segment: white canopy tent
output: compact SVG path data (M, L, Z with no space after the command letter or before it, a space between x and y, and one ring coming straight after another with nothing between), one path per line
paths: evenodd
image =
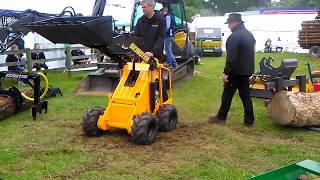
M307 50L301 49L298 44L297 40L298 32L301 28L302 21L309 20L313 20L317 14L283 14L281 15L256 15L242 16L242 18L245 23L246 28L252 32L256 40L256 51L263 51L265 42L269 37L272 41L273 46L282 46L286 51L291 52L307 52ZM227 16L213 16L211 17L196 17L190 26L190 31L195 31L195 28L204 27L217 27L221 29L224 34L223 39L224 44L223 48L228 37L231 33L226 24L223 24L226 22ZM280 37L281 41L279 43L278 38Z

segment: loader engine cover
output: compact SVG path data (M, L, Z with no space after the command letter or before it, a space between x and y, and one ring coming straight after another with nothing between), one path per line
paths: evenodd
M27 27L53 42L54 43L80 44L93 48L96 47L108 45L112 42L112 16L103 16L91 17L77 16L75 17L56 17L48 19L27 24L23 25Z

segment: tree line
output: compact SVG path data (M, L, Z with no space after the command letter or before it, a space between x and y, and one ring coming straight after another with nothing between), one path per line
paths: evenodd
M192 16L199 14L202 16L217 15L223 15L229 12L237 12L255 10L263 8L288 8L293 7L291 8L298 7L313 7L316 9L320 9L320 0L282 0L279 2L275 2L272 0L184 0L187 15L187 19L191 19Z

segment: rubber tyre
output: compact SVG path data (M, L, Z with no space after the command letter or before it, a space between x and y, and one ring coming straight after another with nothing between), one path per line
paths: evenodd
M152 114L148 113L142 113L142 114L133 118L132 133L132 138L131 140L135 143L141 145L148 145L154 143L157 135L158 129L158 124L156 119Z
M159 126L159 131L163 132L167 132L175 130L177 126L178 118L178 114L175 106L173 105L162 105L164 106L160 107L157 113L157 117Z
M194 57L196 55L195 48L191 41L188 41L188 42L190 45L190 50L189 57Z
M221 57L223 53L222 49L219 49L219 51L215 52L214 55L216 57Z
M309 54L313 57L320 57L320 46L312 46L309 50Z
M187 60L195 55L195 50L193 45L188 39L187 44L185 50L183 59Z
M86 135L90 137L94 137L101 136L103 132L103 130L98 129L97 124L99 117L99 116L103 114L104 110L104 109L99 107L95 107L87 111L85 115L84 114L82 123L83 129Z

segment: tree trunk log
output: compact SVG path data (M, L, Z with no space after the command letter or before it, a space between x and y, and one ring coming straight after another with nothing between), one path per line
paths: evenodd
M4 119L14 114L15 114L15 107L14 100L11 96L3 95L5 96L0 96L0 120ZM33 105L33 102L26 100L23 98L22 102L22 106L21 111L28 109ZM33 90L25 90L27 91L23 91L23 93L29 96L33 95Z
M289 91L283 91L278 93L273 97L268 106L268 114L271 120L275 123L282 125L288 125L290 126L301 127L320 126L320 92L312 93L301 93L303 92L296 93Z

